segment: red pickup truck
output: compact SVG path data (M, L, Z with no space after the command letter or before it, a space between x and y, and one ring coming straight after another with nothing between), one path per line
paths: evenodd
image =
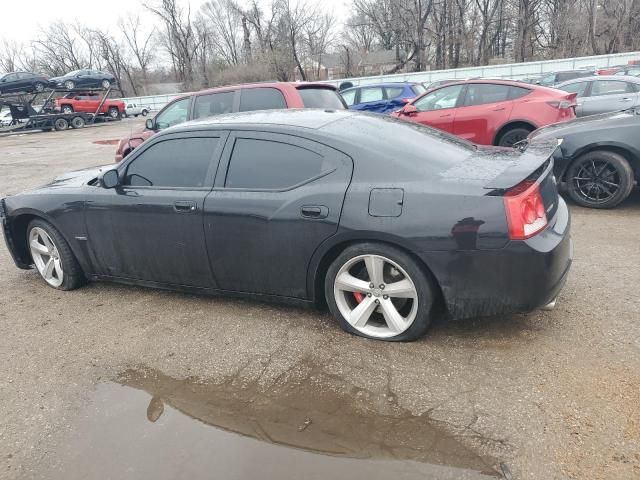
M101 95L87 92L89 93L70 93L61 98L55 100L55 105L63 113L81 112L86 113L96 113L102 99ZM123 101L106 99L97 114L105 114L112 118L120 118L125 111L125 104Z

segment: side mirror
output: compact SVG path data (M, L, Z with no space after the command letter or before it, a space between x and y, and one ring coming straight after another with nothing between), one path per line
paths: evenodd
M149 130L155 130L155 124L154 119L147 119L145 123L146 128Z
M112 169L105 172L102 177L101 182L103 188L109 189L117 187L120 183L118 172L116 169Z
M417 108L412 104L408 104L404 106L402 110L402 113L409 116L414 115L417 113Z

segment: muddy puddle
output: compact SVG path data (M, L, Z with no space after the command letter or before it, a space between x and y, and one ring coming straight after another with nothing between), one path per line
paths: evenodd
M288 382L264 391L253 385L238 385L237 379L216 385L192 378L178 380L151 369L128 370L113 381L98 384L92 400L73 425L70 437L57 451L52 465L47 468L46 478L67 480L114 479L120 480L205 479L297 479L432 479L443 480L488 479L498 477L495 460L481 457L425 417L416 417L397 406L392 396L386 397L383 405L376 405L367 392L352 388L346 391L331 384L331 379L313 376L301 382Z

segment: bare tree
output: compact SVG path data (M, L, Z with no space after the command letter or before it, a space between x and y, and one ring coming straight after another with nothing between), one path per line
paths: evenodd
M142 77L142 84L145 85L148 83L148 74L150 65L154 58L152 39L157 30L154 28L145 33L142 30L142 24L139 16L127 17L127 21L120 19L118 24L120 30L123 34L126 43L131 53L134 57L136 61Z

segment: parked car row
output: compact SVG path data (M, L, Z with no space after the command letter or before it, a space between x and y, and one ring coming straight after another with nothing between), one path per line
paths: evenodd
M60 77L48 78L43 75L31 72L13 72L0 75L0 95L8 94L31 93L37 93L42 92L46 89L63 88L69 90L80 88L97 88L108 89L112 86L117 85L116 77L109 73L95 70L85 69L70 72Z

